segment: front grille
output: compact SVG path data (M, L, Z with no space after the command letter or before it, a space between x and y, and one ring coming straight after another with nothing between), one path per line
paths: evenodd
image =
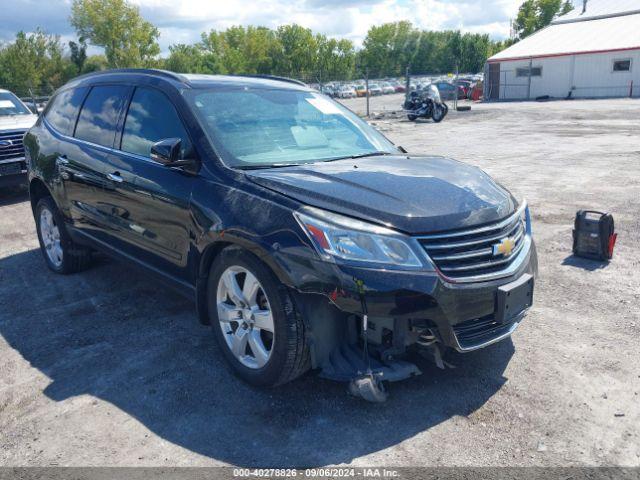
M458 343L462 349L470 349L485 344L510 332L514 325L514 321L507 323L499 323L494 320L494 315L492 314L489 316L464 322L453 326L453 330L457 339Z
M17 158L23 158L25 154L24 152L23 137L26 131L27 130L15 130L8 132L0 132L0 162ZM3 146L2 141L9 141L12 143L8 146Z
M514 261L525 245L526 227L519 212L505 220L484 227L432 235L422 236L419 240L425 250L442 274L453 280L496 274L508 268ZM513 243L510 255L494 252L494 247L501 243L505 239L511 239Z

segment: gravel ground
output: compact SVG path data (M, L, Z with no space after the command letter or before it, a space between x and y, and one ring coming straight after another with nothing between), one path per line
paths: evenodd
M403 99L397 95L372 99L372 111L385 113L373 121L390 139L411 151L451 156L479 166L531 204L540 265L535 307L511 339L475 353L447 357L458 368L442 371L424 362L422 377L392 385L390 401L378 406L347 397L344 385L321 380L312 374L277 390L255 390L235 378L225 366L208 329L198 324L192 304L125 265L105 260L83 274L63 277L49 273L38 251L32 216L24 193L0 193L0 465L138 466L261 465L313 466L335 464L402 466L506 466L607 465L640 466L640 135L640 102L627 100L474 105L471 112L453 112L440 124L408 121L393 113ZM586 207L613 211L620 237L615 259L608 266L571 257L571 233L574 211ZM364 100L345 101L353 110L362 111Z

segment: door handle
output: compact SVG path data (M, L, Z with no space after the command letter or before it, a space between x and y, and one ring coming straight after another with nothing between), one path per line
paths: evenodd
M117 183L121 183L123 182L123 178L120 176L119 172L113 172L115 173L111 173L107 174L107 178L112 181Z

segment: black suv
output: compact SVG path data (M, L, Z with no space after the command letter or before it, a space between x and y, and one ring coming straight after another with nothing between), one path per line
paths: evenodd
M461 352L481 348L511 335L531 305L537 263L528 208L479 169L447 158L409 155L338 103L296 81L279 78L185 75L153 70L106 71L77 78L59 90L25 139L32 206L44 259L52 271L67 274L86 268L96 250L134 263L163 278L196 301L201 323L211 325L222 351L236 372L250 384L280 385L315 367L330 379L349 380L364 370L362 349L369 351L365 363L384 380L397 380L420 372L404 359L412 350L453 348Z

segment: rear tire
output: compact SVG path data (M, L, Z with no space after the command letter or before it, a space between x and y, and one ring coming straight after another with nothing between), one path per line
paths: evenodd
M64 220L55 203L51 197L44 197L37 203L35 211L35 218L38 237L42 254L49 269L58 274L68 274L82 271L90 265L92 258L92 253L90 249L79 245L72 240L67 231Z
M250 253L238 247L229 247L222 251L211 266L207 287L207 299L209 319L219 346L236 375L248 383L257 386L275 386L289 382L305 373L310 367L310 356L303 321L295 306L288 290L267 266Z
M411 121L415 121L417 117L414 115L408 114L410 115L407 115L408 120Z
M443 120L446 115L446 112L443 106L438 105L434 105L432 117L435 123L439 123Z

